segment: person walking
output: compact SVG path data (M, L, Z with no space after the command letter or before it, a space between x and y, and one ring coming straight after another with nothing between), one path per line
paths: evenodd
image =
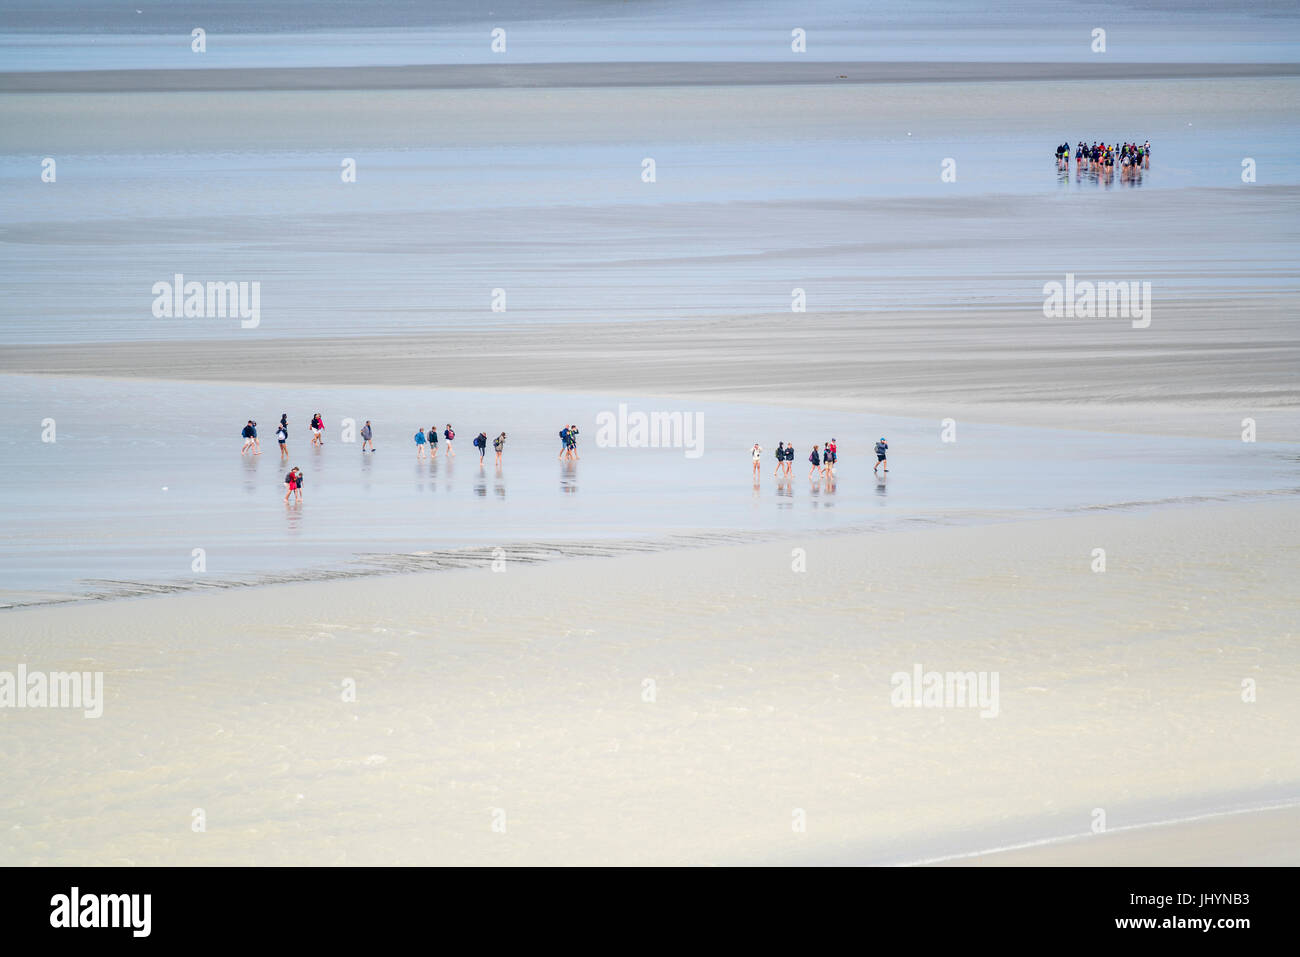
M423 460L427 441L423 428L420 428L414 436L414 441L417 453L417 461Z
M373 454L374 448L372 427L369 419L366 421L360 433L363 440L362 452L365 453L367 445L370 446L370 450Z
M875 451L877 455L877 462L873 472L879 469L883 463L885 467L883 471L888 472L887 461L888 444L885 438L881 437L879 441L875 444Z
M454 457L453 441L455 436L455 433L450 423L447 423L443 433L446 444L447 457Z
M760 478L760 469L762 449L759 443L756 442L751 450L753 477L756 483Z
M506 439L506 433L502 432L493 442L495 454L495 467L500 468L502 464L502 459L503 451Z

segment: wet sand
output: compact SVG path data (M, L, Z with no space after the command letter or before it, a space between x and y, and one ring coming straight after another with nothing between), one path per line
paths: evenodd
M922 82L967 82L1098 79L1097 67L1090 63L960 62L777 62L749 63L692 62L479 64L390 66L193 69L144 69L0 72L0 92L49 93L58 92L91 93L229 91L550 88L806 84L868 84ZM1139 63L1117 62L1106 65L1105 80L1288 77L1300 75L1300 63Z
M1148 330L1134 330L1122 321L1053 322L1012 307L909 313L806 314L719 321L696 320L524 325L493 323L413 336L278 340L252 336L218 341L8 346L0 352L0 373L301 385L353 385L531 392L627 394L817 407L854 412L1104 431L1240 438L1243 418L1255 418L1259 441L1294 441L1300 434L1300 329L1286 303L1262 296L1228 322L1221 302L1169 303Z

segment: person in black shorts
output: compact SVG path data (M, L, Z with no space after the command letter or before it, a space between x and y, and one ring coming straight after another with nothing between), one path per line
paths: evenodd
M882 464L886 465L884 471L888 472L887 463L887 455L888 445L885 438L881 437L879 441L874 445L878 460L873 472L879 469Z

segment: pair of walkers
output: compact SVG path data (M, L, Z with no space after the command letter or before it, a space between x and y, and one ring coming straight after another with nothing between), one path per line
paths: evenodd
M256 421L249 419L240 433L244 441L241 451L241 456L250 452L254 455L260 455L261 451L256 429Z
M576 424L565 425L558 434L561 441L561 452L557 459L562 460L574 461L580 458L577 453L577 438L579 434L579 430Z
M492 442L495 453L495 466L500 467L502 463L502 456L506 439L506 433L501 432ZM488 442L486 433L480 432L471 443L480 451L480 465L482 466Z
M777 462L774 477L788 476L792 476L792 464L795 456L793 445L782 441L774 452Z
M414 437L417 454L417 460L423 460L427 448L430 460L436 459L438 450L438 432L435 426L430 426L427 431L422 428L418 430ZM449 455L453 455L449 439L447 445ZM447 428L450 432L450 423Z
M295 466L285 476L284 483L286 490L284 500L287 504L291 495L295 497L295 504L301 504L303 500L302 495L303 476L299 467Z

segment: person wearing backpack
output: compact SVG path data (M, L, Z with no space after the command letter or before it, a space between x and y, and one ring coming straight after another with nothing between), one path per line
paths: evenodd
M497 468L501 468L503 451L506 438L506 433L502 432L493 442L495 454L495 464Z
M446 444L446 448L448 457L454 457L455 453L452 444L455 434L450 423L447 423L443 434Z
M481 432L475 438L472 443L474 447L478 448L480 455L480 465L483 465L487 442L487 438L485 433Z
M821 461L819 455L819 450L820 446L815 444L809 456L809 460L811 467L808 477L811 480L814 474L820 471Z

